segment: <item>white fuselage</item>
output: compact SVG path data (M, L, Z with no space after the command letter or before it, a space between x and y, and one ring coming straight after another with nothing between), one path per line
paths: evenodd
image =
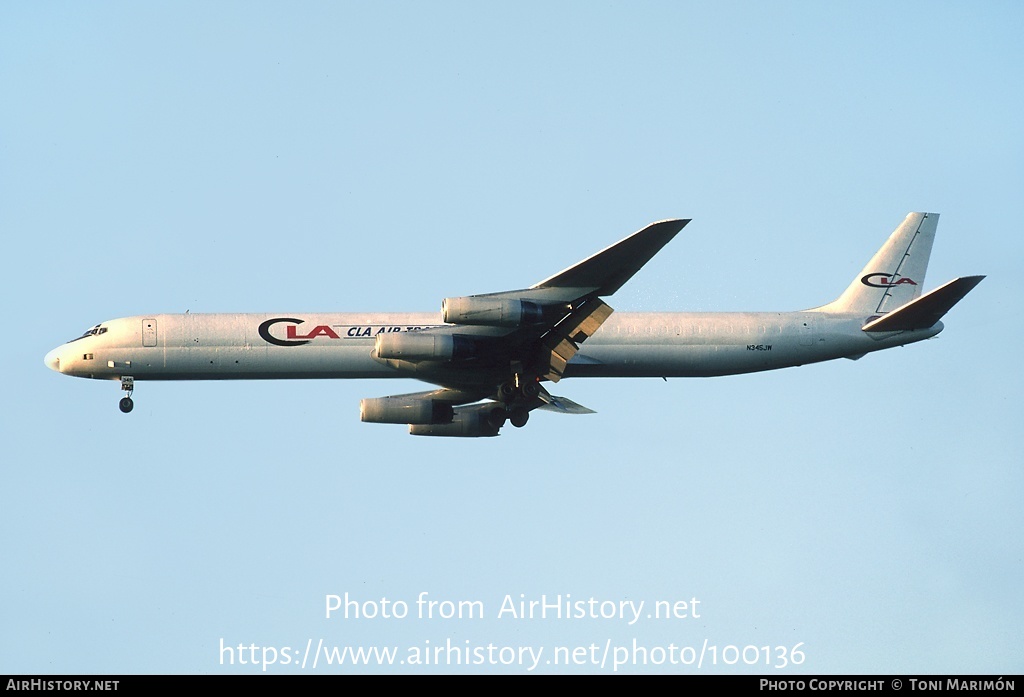
M63 374L100 379L117 379L127 375L139 380L346 378L416 377L395 370L371 357L377 334L384 332L412 332L443 325L438 314L285 313L281 314L163 314L122 318L102 323L85 335L50 351L45 363ZM565 377L702 377L755 372L859 355L932 337L942 330L941 322L926 330L872 333L860 329L868 318L863 315L809 312L675 313L614 313L570 361Z

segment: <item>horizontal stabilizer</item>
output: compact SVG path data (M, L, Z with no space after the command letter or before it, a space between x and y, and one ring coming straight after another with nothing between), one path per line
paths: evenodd
M957 278L934 290L907 303L895 310L863 325L862 330L868 332L904 331L926 329L936 324L948 311L986 277L981 275Z

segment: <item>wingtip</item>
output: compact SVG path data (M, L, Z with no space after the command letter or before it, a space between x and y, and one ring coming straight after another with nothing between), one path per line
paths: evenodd
M660 230L672 234L677 233L684 228L687 224L691 222L691 219L664 219L652 223L646 228L649 230Z
M977 286L980 282L986 278L986 275L970 275L956 278L944 285L956 284L962 284L972 289Z

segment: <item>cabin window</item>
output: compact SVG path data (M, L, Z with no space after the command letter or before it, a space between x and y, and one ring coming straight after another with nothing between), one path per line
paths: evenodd
M84 354L83 355L83 360L93 360L94 358L94 354L92 353L86 353Z

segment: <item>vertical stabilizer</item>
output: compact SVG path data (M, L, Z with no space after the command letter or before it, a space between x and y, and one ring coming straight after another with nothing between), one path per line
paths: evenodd
M822 311L881 314L892 311L920 296L936 230L939 215L935 213L916 213L910 213L838 299L818 309Z

